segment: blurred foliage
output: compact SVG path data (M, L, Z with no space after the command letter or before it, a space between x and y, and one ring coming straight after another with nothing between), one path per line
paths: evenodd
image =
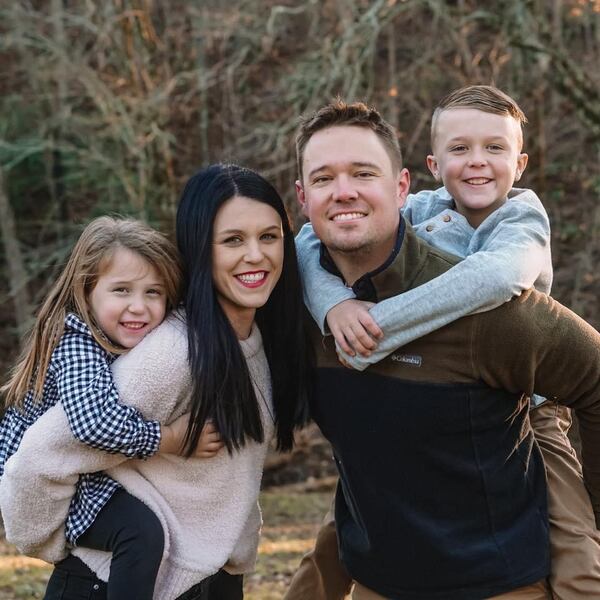
M299 115L315 109L336 95L371 102L397 127L415 190L434 185L425 169L430 115L438 99L450 90L469 83L494 83L515 97L530 118L525 139L531 162L522 183L535 189L547 205L555 235L556 296L597 326L600 322L597 304L600 212L598 166L600 150L600 3L596 0L499 0L494 3L472 0L232 0L224 3L216 0L32 0L1 3L0 12L0 191L3 243L0 256L1 339L0 361L15 355L18 339L84 223L97 214L112 212L143 217L165 231L171 231L178 194L185 179L201 166L216 161L234 161L256 168L273 181L286 200L293 221L300 221L292 191L296 174L293 139Z

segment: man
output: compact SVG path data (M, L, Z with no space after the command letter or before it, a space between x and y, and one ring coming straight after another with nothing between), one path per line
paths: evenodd
M319 371L314 417L333 447L341 479L335 506L341 558L356 583L354 597L461 600L492 598L548 598L545 580L549 570L547 519L543 463L529 427L526 396L536 392L574 407L580 416L587 480L597 519L600 512L600 461L598 443L591 440L600 428L600 334L547 296L531 291L493 311L463 318L402 348L364 373L346 370L339 365L331 338L322 340L316 330ZM456 259L421 243L398 213L409 190L409 173L402 168L400 151L392 128L375 112L364 106L339 103L324 108L303 124L297 143L300 180L296 183L299 202L322 243L321 263L351 286L358 299L378 301L419 285L452 267Z

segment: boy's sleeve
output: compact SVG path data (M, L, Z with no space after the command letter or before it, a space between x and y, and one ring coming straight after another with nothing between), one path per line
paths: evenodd
M409 194L401 210L402 216L412 225L417 225L431 218L446 209L453 208L454 204L452 198L445 188L443 187L434 190L423 190L414 194Z
M550 248L550 228L547 215L540 202L520 201L519 196L514 196L485 223L487 230L479 231L480 248L471 243L472 254L443 274L420 286L397 296L378 303L369 311L385 334L370 357L348 356L338 345L337 350L354 369L361 370L383 359L399 347L440 328L468 314L490 310L509 300L534 284L547 264L551 273ZM533 192L527 191L529 200L533 197L537 198Z
M159 447L161 437L160 422L153 420L145 420L142 414L134 408L121 403L108 361L100 348L86 336L78 335L71 335L63 348L64 358L56 372L59 396L71 430L76 439L92 447L111 453L119 453L128 457L147 458L155 454Z
M342 301L355 298L353 291L344 285L341 279L327 272L320 264L320 242L314 233L311 223L306 223L296 237L296 245L299 267L303 282L305 304L323 334L327 334L326 316L330 309Z

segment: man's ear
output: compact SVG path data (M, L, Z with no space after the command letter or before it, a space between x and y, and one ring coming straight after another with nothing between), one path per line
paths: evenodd
M528 155L525 153L519 153L517 160L517 167L515 175L515 181L519 181L527 165L528 161Z
M408 169L404 168L400 170L398 176L397 189L398 197L397 199L399 208L402 208L406 200L406 198L410 190L410 174Z
M302 213L305 217L309 218L307 204L304 190L302 184L301 180L296 180L295 184L296 194L297 200L300 205Z
M441 177L440 178L439 167L438 162L435 155L428 155L426 160L427 166L430 171L434 177L436 181L440 181Z

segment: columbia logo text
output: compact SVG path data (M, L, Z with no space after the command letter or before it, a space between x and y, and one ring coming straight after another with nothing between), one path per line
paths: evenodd
M420 367L422 363L422 357L418 355L396 354L392 354L391 359L394 361Z

